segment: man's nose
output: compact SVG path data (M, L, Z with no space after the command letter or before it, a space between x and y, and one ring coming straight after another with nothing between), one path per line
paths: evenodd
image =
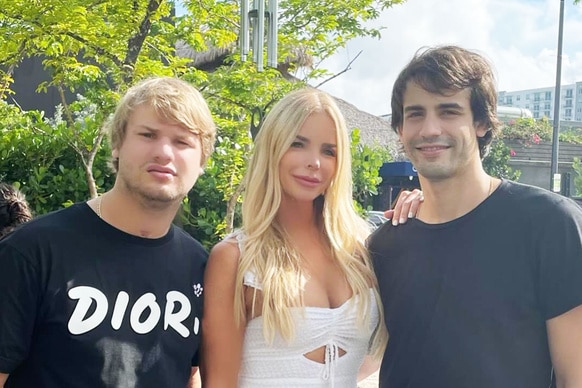
M435 115L427 115L425 119L422 124L420 135L428 138L438 136L441 134L441 126L439 121Z
M154 158L165 161L173 159L174 152L174 148L170 139L160 138L156 145Z

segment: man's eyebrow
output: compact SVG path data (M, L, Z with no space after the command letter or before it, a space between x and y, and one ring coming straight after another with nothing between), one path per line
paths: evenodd
M425 108L423 106L419 105L409 105L411 106L407 106L404 108L404 112L413 111L425 110Z
M158 132L159 130L148 126L147 124L143 124L138 126L138 128L141 130L145 130L153 132Z
M438 105L438 109L455 109L460 110L464 109L464 107L457 103L451 102L453 103L443 103Z

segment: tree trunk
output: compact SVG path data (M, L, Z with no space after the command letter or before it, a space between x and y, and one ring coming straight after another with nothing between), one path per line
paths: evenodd
M230 198L227 204L226 215L226 231L225 229L226 234L232 233L234 228L234 218L235 210L238 198L241 194L244 189L244 184L240 183L233 194Z

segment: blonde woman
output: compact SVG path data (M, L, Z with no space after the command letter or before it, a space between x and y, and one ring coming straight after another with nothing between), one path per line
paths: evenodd
M246 187L242 209L242 229L216 245L211 252L205 276L205 302L203 324L203 382L205 387L356 387L358 380L378 367L373 357L381 354L387 339L381 316L375 278L365 245L370 229L353 207L350 144L344 120L333 98L317 89L306 88L291 93L274 106L259 132L245 181Z

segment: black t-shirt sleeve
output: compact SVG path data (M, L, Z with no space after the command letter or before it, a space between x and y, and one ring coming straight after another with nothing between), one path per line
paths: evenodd
M582 209L572 201L564 199L539 221L542 226L536 238L539 268L539 298L541 309L545 319L550 319L566 312L582 304Z
M31 262L8 243L8 238L0 242L0 312L1 316L0 323L0 373L10 373L27 358L32 339L35 321L40 298L39 293L40 276L37 269Z
M198 338L196 350L191 360L191 364L194 368L200 366L200 348L201 344L200 340L201 338L203 305L204 301L204 274L206 267L209 253L200 245L195 254L195 259L199 264L196 268L196 274L198 278L201 292L200 297L194 299L194 315L198 321L194 324L198 326Z

